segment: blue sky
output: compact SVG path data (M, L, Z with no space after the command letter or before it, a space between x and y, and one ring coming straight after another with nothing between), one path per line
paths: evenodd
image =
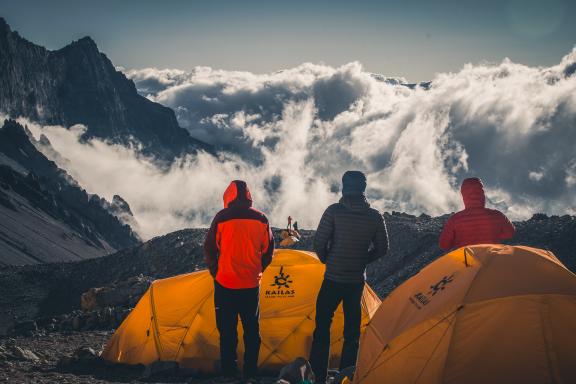
M26 38L51 49L59 48L74 40L89 34L115 64L129 68L151 67L189 69L198 65L231 70L245 70L260 73L289 68L304 62L324 63L335 66L359 60L368 71L394 76L403 76L412 81L429 80L438 72L456 71L466 62L499 62L505 57L530 65L552 65L576 45L576 24L569 16L576 14L576 1L572 0L453 0L311 1L292 0L212 1L58 0L52 1L0 0L0 15Z

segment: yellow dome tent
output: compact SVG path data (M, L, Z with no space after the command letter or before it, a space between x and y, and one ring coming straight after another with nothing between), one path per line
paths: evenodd
M385 383L465 383L470 384L479 383L576 383L576 277L551 252L522 246L480 245L461 248L450 253L432 263L391 293L383 302L373 317L362 338L354 380L354 384Z
M215 322L213 298L213 279L206 270L154 281L148 290L109 341L102 355L107 361L130 364L149 364L157 360L177 361L181 367L190 368L209 373L215 372L219 358L219 336ZM264 370L277 370L300 356L308 357L314 325L316 297L320 288L325 267L313 253L286 249L276 250L272 262L263 275L261 283L261 306L260 329L262 341L259 359L259 367ZM342 346L343 314L340 306L334 317L332 328L332 340L331 357L333 365L337 365ZM362 300L363 317L362 324L363 330L370 317L376 310L381 301L366 284ZM243 351L241 325L239 321L239 357Z

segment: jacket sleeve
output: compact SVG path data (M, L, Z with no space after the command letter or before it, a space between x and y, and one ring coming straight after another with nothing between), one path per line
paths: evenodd
M262 262L262 273L267 267L271 263L275 247L275 243L273 233L268 222L266 225L266 230L263 237L263 241L264 247L263 245Z
M217 222L217 215L213 220L204 240L204 251L205 261L208 269L211 275L215 277L217 272L218 266L218 254L219 246L217 241L218 221Z
M504 240L509 239L511 239L515 234L515 227L505 215L501 213L502 219L502 223L500 235L500 239Z
M453 248L455 235L454 231L454 227L452 218L451 216L445 224L442 232L439 239L439 246L442 250L447 251Z
M318 257L322 263L325 263L328 255L329 246L332 239L334 228L334 218L333 213L331 208L329 206L323 214L317 229L314 240L314 249Z
M376 231L374 237L372 241L372 247L368 253L369 257L369 262L372 262L387 254L389 247L389 240L386 226L383 215L378 214L379 218Z

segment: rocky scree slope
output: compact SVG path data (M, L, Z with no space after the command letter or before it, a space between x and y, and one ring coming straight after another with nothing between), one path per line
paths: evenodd
M80 260L112 253L120 249L131 247L139 243L139 239L130 226L121 222L116 215L130 215L130 209L118 195L111 204L96 195L89 195L64 171L38 151L27 134L24 127L12 120L6 120L0 130L0 265L16 265ZM47 141L42 145L50 145Z
M8 331L9 325L29 319L54 316L80 309L80 295L90 288L106 286L139 275L154 278L163 278L204 268L202 244L207 229L186 229L155 238L141 245L101 258L72 263L3 268L0 273L0 324L5 324L4 332ZM416 216L395 212L385 214L390 238L390 252L386 257L371 264L367 271L368 283L383 298L401 283L415 274L422 268L443 254L437 245L438 236L448 215L434 218L426 215ZM576 270L576 218L571 216L553 216L535 215L532 219L516 223L517 237L510 243L529 245L550 250L571 270ZM302 230L302 240L293 248L311 250L314 231ZM280 239L280 230L275 230L276 240Z

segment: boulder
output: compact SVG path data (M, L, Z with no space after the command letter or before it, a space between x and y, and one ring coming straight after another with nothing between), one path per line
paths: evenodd
M154 279L140 275L103 287L91 288L86 292L81 295L81 308L85 311L91 311L108 307L125 306L133 306L147 290Z
M21 348L17 346L12 347L12 354L15 359L27 361L31 361L35 362L40 360L40 359L36 354L31 351L30 350Z
M98 367L106 363L101 359L99 354L93 349L89 347L83 346L75 350L71 356L66 356L60 359L57 364L57 369L66 371L80 368L84 369L90 367Z
M73 357L74 359L84 361L91 361L100 359L99 355L93 348L84 346L79 348L74 352Z

